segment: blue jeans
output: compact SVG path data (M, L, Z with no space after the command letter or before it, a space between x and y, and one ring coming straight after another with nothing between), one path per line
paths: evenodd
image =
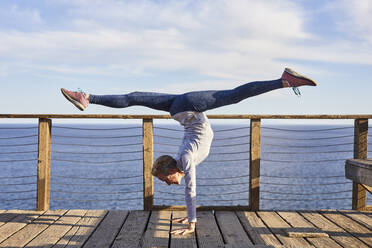
M247 98L278 89L283 87L281 78L276 80L268 81L258 81L244 84L233 89L229 90L220 90L198 91L190 92L182 94L168 94L148 92L133 92L128 94L118 95L89 95L89 102L93 104L97 104L115 108L123 108L136 105L169 112L172 116L180 112L189 111L203 112L212 109L231 104L237 103Z

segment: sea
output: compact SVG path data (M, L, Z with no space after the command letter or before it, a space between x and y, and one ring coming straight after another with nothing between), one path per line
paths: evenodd
M95 121L84 123L73 122L67 123L53 120L51 152L51 182L50 209L114 209L137 210L143 209L142 154L142 126L141 121L128 123L124 120L113 123L102 123ZM353 139L354 131L352 123L323 123L305 124L275 123L262 121L261 129L260 209L273 210L351 209L352 182L345 178L345 160L353 157ZM197 167L197 204L211 206L247 206L249 202L249 146L250 125L248 120L237 123L229 120L214 123L212 119L212 127L215 134L209 157ZM35 209L38 154L38 123L2 123L0 127L0 209ZM166 154L176 157L183 135L183 128L175 124L154 120L154 158ZM184 183L169 186L154 177L154 205L184 205ZM367 196L367 204L372 205L371 196Z

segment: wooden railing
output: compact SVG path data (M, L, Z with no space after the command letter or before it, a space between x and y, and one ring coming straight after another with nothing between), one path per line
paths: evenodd
M37 115L25 114L1 114L0 118L25 119L39 119L38 146L37 192L37 202L36 206L37 210L45 210L49 209L50 203L50 172L51 150L51 137L52 119L142 119L143 139L143 204L145 210L158 209L170 209L177 210L186 208L183 206L158 206L154 205L154 194L153 177L151 174L151 170L153 162L153 119L170 119L169 115L72 115L50 114ZM324 119L354 119L354 158L367 158L368 142L368 119L372 119L372 115L207 115L211 119L250 119L250 163L249 168L250 172L249 185L249 203L245 206L204 206L198 207L199 209L250 210L254 211L259 210L260 190L260 179L261 119ZM352 198L352 209L357 210L372 209L372 206L366 206L366 189L357 183L353 183Z

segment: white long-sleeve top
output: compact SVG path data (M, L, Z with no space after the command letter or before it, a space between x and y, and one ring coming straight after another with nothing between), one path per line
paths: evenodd
M203 112L185 111L173 115L172 118L180 123L184 128L184 137L177 156L176 159L178 169L185 173L184 180L185 178L185 200L187 208L188 218L188 222L196 222L196 166L206 159L209 153L213 137L213 132L207 117Z

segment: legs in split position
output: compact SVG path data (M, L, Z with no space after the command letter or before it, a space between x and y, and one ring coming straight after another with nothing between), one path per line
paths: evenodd
M286 68L281 78L276 80L266 81L260 81L247 83L230 90L195 91L182 94L168 94L148 92L133 92L128 94L118 95L97 95L87 94L80 92L72 92L65 89L61 89L64 96L77 107L81 110L85 109L89 103L101 105L114 108L125 108L131 106L143 106L158 110L168 111L172 115L180 112L187 111L203 112L212 109L231 104L237 103L245 99L277 89L287 87L297 87L305 85L313 86L317 85L314 81L299 74L290 69Z

